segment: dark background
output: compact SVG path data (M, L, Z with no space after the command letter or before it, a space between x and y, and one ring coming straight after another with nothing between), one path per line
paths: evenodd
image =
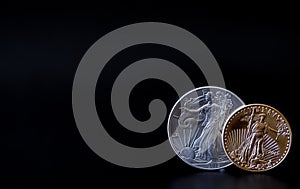
M99 188L106 186L172 188L188 187L193 188L201 186L208 188L215 188L227 186L231 188L238 187L269 187L274 188L289 187L293 181L291 171L297 170L297 151L299 126L299 96L297 90L300 81L299 72L300 29L299 14L295 6L261 7L261 6L233 8L205 8L199 5L186 7L179 4L170 6L141 2L141 3L122 5L117 7L104 5L86 8L79 4L73 8L66 4L60 8L52 5L43 7L27 6L18 9L11 5L2 7L0 18L1 106L1 131L0 176L2 183L11 186L95 186ZM176 25L189 31L201 39L208 47L216 59L223 73L227 88L235 93L246 103L262 103L270 105L281 111L289 121L293 134L292 147L286 159L276 168L261 174L254 174L243 171L232 165L223 172L198 170L187 165L176 157L165 163L151 168L135 169L120 167L107 162L99 157L85 144L78 131L72 114L72 83L78 65L82 57L91 45L101 37L110 31L129 24L146 21L163 22ZM200 70L194 69L188 58L173 49L157 45L142 45L125 50L114 57L114 66L106 66L107 72L99 80L96 93L97 106L108 106L107 112L98 112L101 119L106 121L114 118L108 104L102 104L108 99L112 81L122 69L116 63L127 65L139 59L153 57L164 58L184 67L186 61L186 70L197 87L204 86L206 82ZM158 98L164 99L169 111L178 98L170 85L156 80L146 80L135 87L130 98L131 110L137 119L144 120L149 116L147 110L149 99ZM125 144L136 147L152 146L167 139L166 122L155 132L144 134L135 134L124 129L114 120L112 126L105 129L117 140Z

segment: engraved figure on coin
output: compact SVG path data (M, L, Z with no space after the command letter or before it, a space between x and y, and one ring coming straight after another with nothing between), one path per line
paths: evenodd
M223 146L223 130L225 121L233 111L245 104L242 100L233 93L223 88L210 86L194 89L182 96L174 105L169 115L168 122L168 135L170 143L177 156L181 158L186 163L197 168L200 168L210 170L224 168L234 163L229 158Z
M289 151L291 142L291 130L289 124L283 115L276 109L270 106L262 104L250 104L244 106L237 110L229 117L224 125L223 134L223 145L226 153L233 163L242 169L254 172L266 171L278 165L286 156Z
M211 95L206 106L203 107L206 113L206 122L204 121L200 126L204 127L200 136L196 139L194 143L194 147L197 151L196 158L203 159L210 159L214 161L221 160L227 161L226 155L222 147L222 127L225 120L229 113L229 112L233 105L232 103L230 94L227 93L225 94L220 91L217 91L213 99Z
M204 127L201 134L195 141L193 145L193 147L198 150L197 151L196 157L199 157L205 159L210 159L213 157L217 150L217 145L215 141L218 135L219 129L218 123L220 116L221 112L221 108L220 105L212 101L211 96L210 94L209 97L205 100L207 100L207 104L206 104L202 107L202 111L203 111L205 115L205 119L201 126ZM203 154L206 152L208 154Z
M183 129L184 137L186 134L189 141L186 143L189 145L181 150L181 154L183 157L191 159L191 155L196 162L211 163L217 161L229 161L223 149L222 144L222 127L225 120L229 114L233 104L231 100L231 95L225 92L217 91L215 94L209 91L203 95L194 99L190 99L185 102L183 107L180 107L181 113L178 119L178 125ZM197 103L198 107L193 104ZM203 105L199 105L200 101ZM193 153L190 151L193 150ZM187 157L187 153L189 156Z
M268 126L267 122L265 122L266 114L264 113L255 113L255 108L253 108L250 116L246 115L239 121L246 121L248 122L246 134L245 139L240 145L237 150L232 151L230 155L243 164L250 168L269 168L272 162L272 157L279 153L278 150L279 150L278 145L276 142L283 131L279 131ZM267 131L271 131L276 132L277 135L275 139L272 139L267 133ZM269 140L268 147L273 146L275 147L274 151L267 150L265 146L266 140L267 139ZM278 122L278 127L283 127L279 124L282 122Z

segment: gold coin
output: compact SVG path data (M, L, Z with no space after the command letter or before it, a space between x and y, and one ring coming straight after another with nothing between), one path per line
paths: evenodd
M290 125L284 116L276 109L270 106L262 104L251 104L240 107L232 113L224 124L222 140L223 140L223 146L226 153L230 160L238 167L245 170L255 172L267 171L277 166L284 160L288 153L291 145L292 135Z

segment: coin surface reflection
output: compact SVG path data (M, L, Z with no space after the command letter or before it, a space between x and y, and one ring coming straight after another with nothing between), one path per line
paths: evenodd
M225 152L234 164L240 168L248 171L257 172L267 171L277 166L284 160L288 153L291 146L292 136L290 125L284 116L276 109L270 106L262 104L249 104L238 109L230 115L224 126L223 137L222 136Z
M168 121L168 135L170 143L177 156L181 158L186 163L194 167L207 170L220 169L224 168L232 164L225 152L222 143L222 130L225 121L233 111L244 104L242 100L236 95L230 91L219 87L209 86L201 87L188 92L177 101L171 110Z
M243 176L239 177L235 177L230 175L226 173L218 172L203 172L177 178L171 181L167 188L170 189L180 189L182 188L197 189L201 188L210 189L265 189L269 188L276 189L286 189L288 188L286 184L279 181L268 175L258 174L250 174Z

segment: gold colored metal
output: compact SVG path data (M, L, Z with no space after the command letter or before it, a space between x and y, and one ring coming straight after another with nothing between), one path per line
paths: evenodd
M292 135L290 125L284 116L276 109L270 106L262 104L250 104L241 107L232 113L224 124L222 140L225 152L231 161L238 167L245 170L255 172L267 171L275 167L284 160L288 153L291 145Z

